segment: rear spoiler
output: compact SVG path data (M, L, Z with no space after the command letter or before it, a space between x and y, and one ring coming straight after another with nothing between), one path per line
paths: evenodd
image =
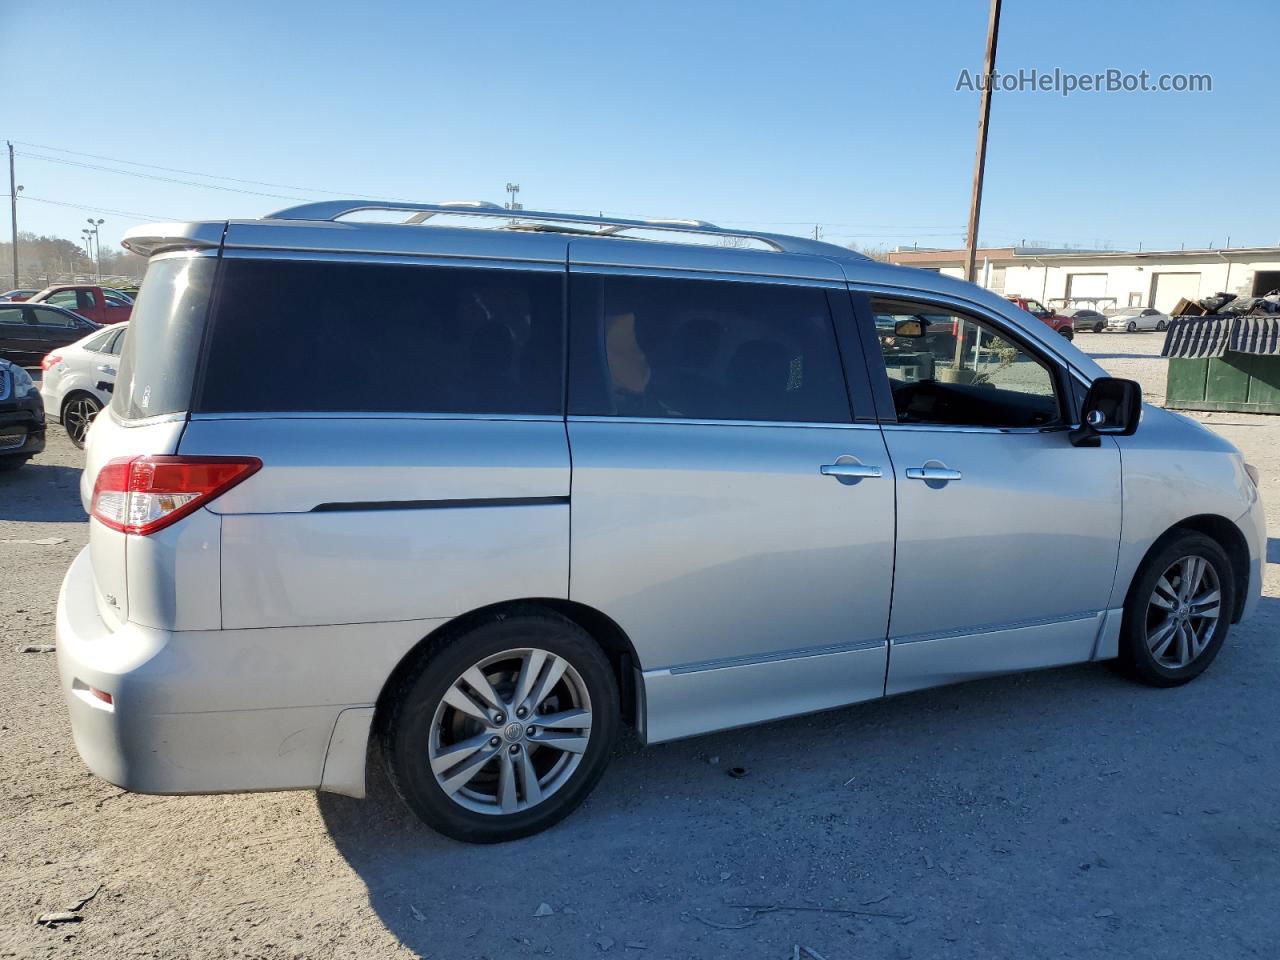
M122 245L133 253L146 257L173 250L217 249L221 246L227 225L226 221L211 222L163 223L137 227L127 231L121 241Z

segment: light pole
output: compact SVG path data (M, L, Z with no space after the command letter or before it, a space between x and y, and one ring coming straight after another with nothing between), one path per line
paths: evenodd
M96 272L97 282L101 284L101 257L99 227L104 223L103 219L94 220L91 216L87 221L90 225L96 250Z
M93 259L93 231L87 228L82 228L81 232L85 239L85 249L87 258L90 263L90 269L92 269ZM73 273L76 272L73 267Z

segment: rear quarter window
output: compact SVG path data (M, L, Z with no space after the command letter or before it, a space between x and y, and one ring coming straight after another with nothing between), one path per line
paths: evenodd
M132 313L130 325L135 335L125 338L111 409L123 419L137 419L188 411L190 405L193 382L217 261L209 257L181 257L156 260L150 263Z
M207 358L197 408L205 413L312 412L560 415L563 404L563 273L549 271L235 258L224 261L214 308Z

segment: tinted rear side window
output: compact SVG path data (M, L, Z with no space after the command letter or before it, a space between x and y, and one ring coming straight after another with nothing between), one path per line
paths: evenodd
M228 259L223 262L198 410L205 412L350 412L560 415L563 403L563 274L559 272L305 261Z
M126 338L111 408L127 420L188 411L190 403L193 379L217 261L208 257L158 259L150 264L131 316L131 325L136 335Z
M581 415L759 421L850 422L851 412L826 293L824 289L778 284L575 274L571 279L570 413Z

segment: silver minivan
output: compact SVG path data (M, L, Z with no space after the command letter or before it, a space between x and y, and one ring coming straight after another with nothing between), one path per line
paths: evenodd
M290 209L261 220L157 225L132 231L125 245L151 258L109 408L92 424L81 488L91 538L66 575L57 610L57 655L78 751L93 772L129 790L159 794L318 788L361 797L371 744L407 805L436 830L467 841L504 841L546 828L577 807L602 775L624 722L649 744L1006 672L1108 659L1145 684L1173 687L1200 674L1259 599L1266 537L1255 472L1230 444L1185 417L1142 404L1136 383L1110 378L1079 350L999 296L939 274L882 264L821 241L716 228L700 221L630 221L462 204L384 206L338 200Z

